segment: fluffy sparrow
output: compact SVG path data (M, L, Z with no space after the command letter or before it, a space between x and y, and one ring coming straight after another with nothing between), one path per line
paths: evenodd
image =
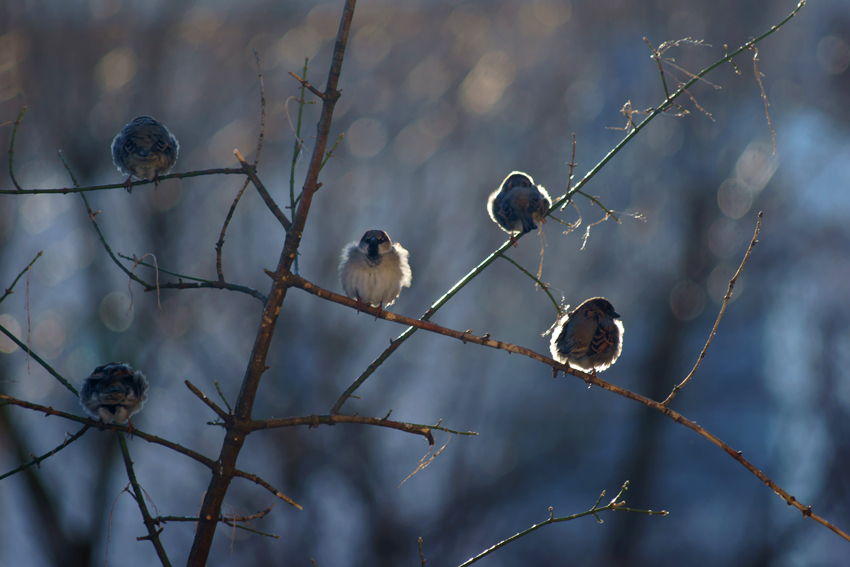
M119 171L129 176L126 183L128 193L132 191L132 176L141 179L153 180L156 186L159 181L159 175L168 174L176 162L179 149L179 145L177 140L162 123L149 116L139 116L125 126L112 142L112 149L113 161Z
M379 306L379 314L383 307L392 305L400 293L402 287L410 287L412 276L408 261L408 251L397 243L393 244L386 232L379 230L369 230L364 234L359 243L352 242L343 247L339 269L339 276L342 287L347 296L358 300L358 312L362 302Z
M148 381L140 370L134 371L129 365L121 363L111 363L97 367L90 376L86 378L80 393L80 402L85 411L95 419L100 418L105 424L114 421L120 424L129 421L131 416L141 410L143 405L147 398ZM132 421L129 428L132 432Z
M524 234L537 228L537 222L545 222L545 215L552 204L550 196L542 186L535 185L533 179L525 173L514 171L507 176L498 189L491 193L488 199L487 208L490 216L500 227L511 235L511 239L516 244L513 233Z
M615 363L621 352L624 328L622 322L618 320L620 316L608 300L600 296L586 300L574 310L561 316L557 322L550 343L550 351L553 358L576 369L594 372L604 370Z

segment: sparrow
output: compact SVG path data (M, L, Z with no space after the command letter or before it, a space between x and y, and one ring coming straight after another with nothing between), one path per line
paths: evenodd
M574 310L561 316L556 323L550 343L550 352L553 358L574 368L595 373L606 369L616 362L622 350L622 341L624 330L623 323L618 320L620 316L608 300L600 296L585 301Z
M515 170L509 174L502 183L500 187L491 193L488 199L487 208L490 216L500 227L511 235L512 242L517 246L514 233L525 234L537 228L537 222L545 222L545 215L552 204L550 196L542 186L535 185L533 180L529 175Z
M129 365L121 363L111 363L97 367L90 376L86 378L80 393L80 402L85 411L94 419L100 418L105 424L114 421L118 423L128 422L131 416L141 410L143 405L147 398L146 392L149 385L147 379L141 371L134 371ZM133 427L131 421L129 428L131 433Z
M179 145L177 140L162 123L149 116L139 116L125 126L112 142L113 163L122 173L129 176L126 182L126 191L132 192L132 178L152 180L158 185L160 175L168 174L175 164L178 156Z
M409 252L397 243L393 244L386 232L379 230L369 230L364 234L359 243L351 242L343 248L338 269L340 281L345 294L349 297L358 299L358 313L363 302L378 306L378 315L384 307L392 305L400 294L402 287L410 287L412 276L408 261Z

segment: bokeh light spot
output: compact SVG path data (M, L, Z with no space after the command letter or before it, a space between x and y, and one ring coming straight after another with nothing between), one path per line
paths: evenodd
M834 74L840 74L847 70L850 65L850 46L842 39L834 35L829 35L820 40L817 49L817 59L820 66L827 72Z
M502 97L506 88L514 81L516 67L512 58L506 53L499 51L492 51L483 55L477 64L467 76L460 86L460 99L465 108L470 112L476 114L482 114L491 110Z
M109 92L116 91L131 81L136 74L137 70L136 58L132 49L125 47L121 47L113 50L103 57L98 64L96 70L96 77L102 89Z
M670 294L670 306L673 313L678 319L685 321L689 321L699 316L705 305L705 293L702 286L690 280L683 280L676 284Z
M122 292L113 292L106 296L102 301L99 308L99 316L104 325L110 330L118 333L123 332L129 328L133 321L134 317L134 311L129 309L131 304L130 296Z
M21 337L21 326L13 316L9 314L0 315L0 324L16 337ZM16 343L15 343L4 334L0 334L0 352L8 354L14 352L18 347Z
M370 119L359 119L350 126L346 138L351 154L358 157L372 157L376 155L383 149L386 144L387 138L387 131L381 122Z

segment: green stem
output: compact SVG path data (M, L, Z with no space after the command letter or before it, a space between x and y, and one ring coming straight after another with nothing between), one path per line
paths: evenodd
M508 261L518 268L522 272L536 282L546 293L549 297L556 309L559 317L560 317L562 311L559 305L550 292L549 293L548 285L541 281L534 275L528 271L519 264L510 258L502 254L502 258Z

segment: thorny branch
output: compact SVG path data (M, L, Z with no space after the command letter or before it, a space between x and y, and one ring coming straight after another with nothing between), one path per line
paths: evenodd
M148 532L148 536L142 539L150 540L154 547L163 567L170 567L171 565L159 536L163 528L158 529L156 524L150 515L145 502L145 496L141 487L137 482L131 459L125 438L121 433L117 433L128 478L133 489L133 494L142 515L144 524Z
M605 494L604 490L592 508L584 512L558 518L554 517L554 511L553 507L549 507L549 518L496 544L490 548L461 564L459 567L467 567L504 546L530 533L547 525L574 520L583 517L592 515L596 517L598 522L603 523L597 514L604 511L617 511L641 513L651 515L658 515L665 516L669 513L663 510L659 511L633 509L625 507L625 501L619 500L628 487L629 481L626 481L622 486L619 493L606 506L600 507L598 506Z
M51 407L35 404L2 394L0 394L0 405L13 405L44 413L47 416L56 416L102 430L119 431L130 434L129 427L125 425L111 424L107 425L102 422L56 410ZM140 438L148 442L166 447L176 452L184 455L202 464L212 471L219 467L215 461L181 445L141 431L134 426L132 432L133 436ZM268 483L255 475L236 469L234 476L247 479L264 488L276 496L299 508L300 507ZM39 359L34 356L33 357L38 363Z
M226 428L226 433L218 461L220 466L214 471L199 514L200 519L187 564L191 567L202 567L206 565L224 498L234 474L236 461L248 435L244 430L244 424L250 420L259 383L267 368L266 359L287 289L284 276L289 273L296 258L314 194L318 187L318 177L327 145L335 105L340 95L337 88L355 7L356 0L346 0L334 49L317 130L315 147L307 173L297 211L293 211L292 225L287 231L284 246L280 256L273 283L260 322L250 359L234 409L231 423Z

